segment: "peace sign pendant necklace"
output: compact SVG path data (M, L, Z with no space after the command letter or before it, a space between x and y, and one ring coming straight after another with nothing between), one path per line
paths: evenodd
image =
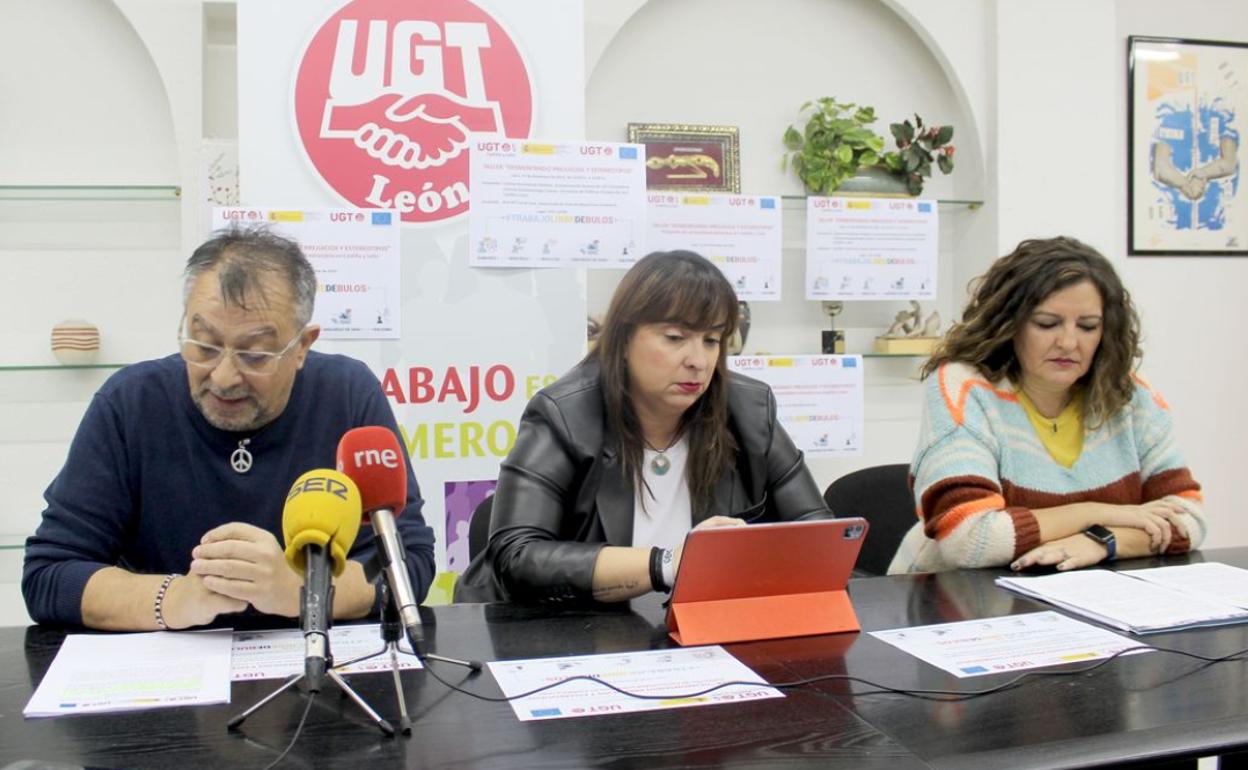
M251 468L253 464L253 456L247 448L247 445L251 442L251 438L247 438L239 441L239 445L232 453L230 457L230 462L231 466L236 473L243 474L247 473Z

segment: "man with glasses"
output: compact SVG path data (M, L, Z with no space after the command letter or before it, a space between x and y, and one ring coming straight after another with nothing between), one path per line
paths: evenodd
M317 279L296 243L263 229L220 231L195 251L186 265L178 354L126 367L108 380L93 399L71 445L65 466L44 494L47 504L40 527L27 542L22 588L30 615L37 621L114 630L180 629L209 624L232 612L297 618L301 578L286 565L280 540L282 511L289 485L306 470L334 466L337 443L346 430L370 424L398 429L376 378L361 362L309 351L321 330L311 320ZM433 536L419 513L423 501L409 467L407 506L397 521L417 597L423 598L434 575ZM335 582L334 617L351 618L368 615L377 599L361 565L376 549L371 530L362 528L345 571Z

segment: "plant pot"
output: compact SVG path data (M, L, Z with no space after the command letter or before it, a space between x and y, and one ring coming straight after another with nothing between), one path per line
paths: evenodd
M909 194L905 179L880 166L872 166L859 169L855 176L848 179L835 191L834 195L869 197L897 197L906 198L913 197Z

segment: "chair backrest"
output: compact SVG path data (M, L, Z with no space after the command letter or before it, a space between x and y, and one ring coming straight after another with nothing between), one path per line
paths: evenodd
M870 526L856 565L860 572L875 575L884 575L903 537L916 521L916 508L908 477L910 467L906 464L893 464L865 468L843 476L830 484L824 494L824 498L831 511L838 517L858 516L868 520Z
M489 537L493 495L491 495L480 502L474 511L470 521L469 534L469 559L473 559L487 547Z

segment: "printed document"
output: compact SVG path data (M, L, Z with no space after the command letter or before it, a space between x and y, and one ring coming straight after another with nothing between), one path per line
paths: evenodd
M872 632L871 635L960 678L1032 669L1055 665L1101 659L1130 648L1140 646L1139 642L1051 611Z
M771 687L758 675L719 646L706 646L663 650L492 662L487 664L504 694L513 696L575 676L596 678L628 691L649 696L671 696L651 699L631 698L589 679L577 679L510 702L520 721L542 720L680 708L784 697L782 693ZM692 695L730 680L751 683L728 686L700 695Z
M304 672L305 663L305 645L303 633L298 629L241 632L234 634L231 664L231 677L232 681L284 678ZM334 626L329 632L330 648L336 666L372 653L380 652L384 646L378 624ZM393 665L389 651L336 670L343 674L391 671ZM410 645L404 640L399 643L399 652L396 659L400 670L421 668L419 661L412 655Z
M189 633L157 632L125 634L69 634L23 712L26 717L39 717L134 710L163 707L228 703L230 699L230 662L231 630Z

